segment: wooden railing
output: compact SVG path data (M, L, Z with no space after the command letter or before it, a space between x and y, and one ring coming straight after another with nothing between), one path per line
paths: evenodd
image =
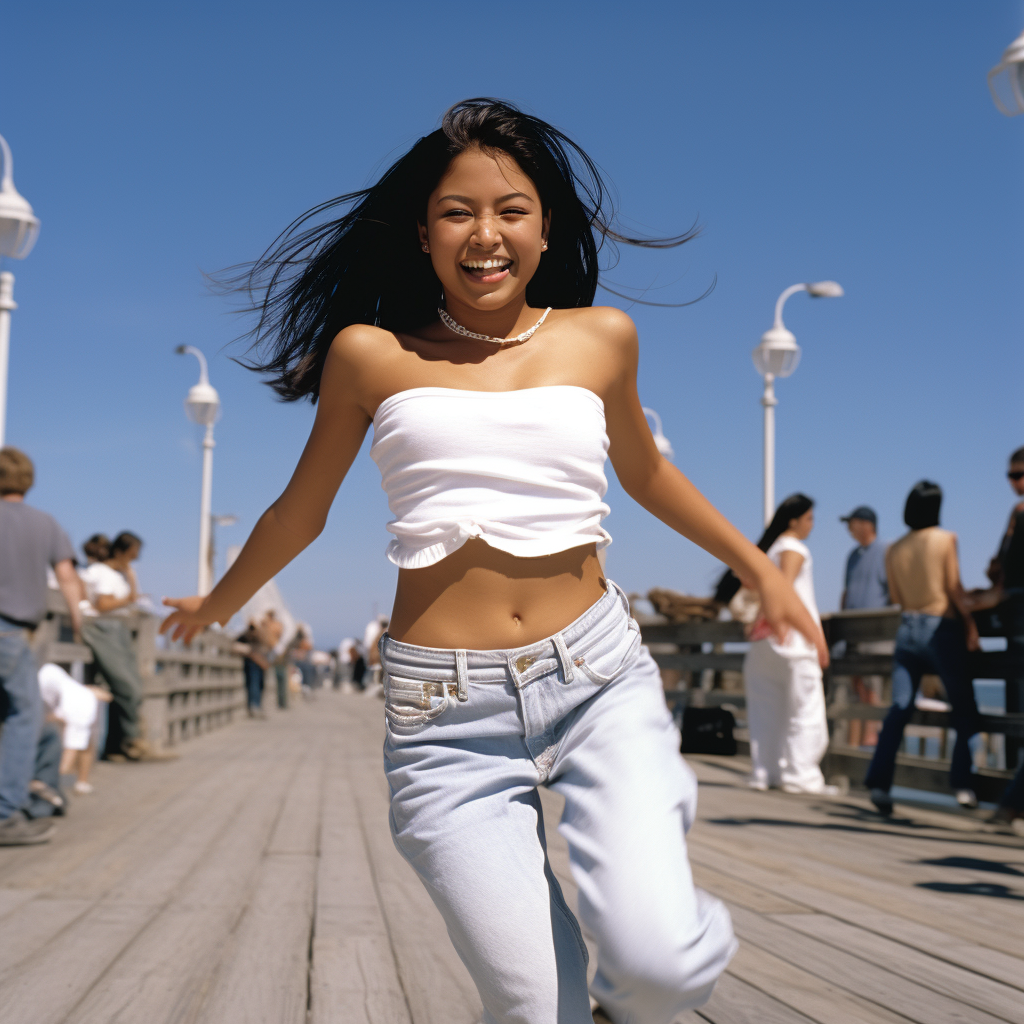
M892 657L888 654L862 654L856 649L859 644L894 640L900 619L900 610L840 612L822 617L828 645L837 655L824 675L831 741L823 767L826 777L846 776L853 785L862 784L872 752L847 745L845 724L854 719L879 721L885 717L891 698ZM736 709L741 720L746 705L741 677L745 639L742 624L731 621L671 623L662 616L638 615L644 640L664 674L680 675L679 682L666 684L666 698L671 705L725 705ZM922 731L933 731L939 740L939 757L926 757L920 747L918 754L899 753L894 784L934 792L948 792L950 713L915 710L908 733L910 743L921 739ZM1024 714L981 716L983 739L982 760L990 761L995 734L1024 740ZM971 653L969 667L972 679L1005 679L1015 671L1013 656L1004 650ZM837 685L838 679L880 675L886 684L881 706L850 702L843 698L848 688ZM981 800L997 800L1013 772L976 764L976 790Z
M222 633L206 631L195 638L187 648L172 643L162 647L157 635L159 618L140 612L127 617L144 686L141 712L144 736L156 749L165 749L181 741L230 723L245 707L242 659L231 653L232 641ZM49 591L47 617L33 634L33 648L38 664L50 661L69 669L75 663L92 664L93 656L89 646L74 641L66 603L58 592Z

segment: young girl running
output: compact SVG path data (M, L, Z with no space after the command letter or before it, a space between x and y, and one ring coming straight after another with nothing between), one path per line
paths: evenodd
M372 187L311 210L252 270L250 285L263 288L257 334L269 347L258 368L282 397L319 402L310 438L286 490L262 516L237 560L209 597L176 600L163 628L186 640L212 622L223 622L321 533L337 490L372 425L373 448L394 517L388 556L400 569L393 614L380 646L386 690L385 768L392 796L390 820L396 845L418 874L444 917L452 940L480 990L487 1024L590 1024L586 947L547 861L537 786L547 784L566 798L559 830L568 842L582 923L601 951L592 993L613 1022L670 1024L679 1013L706 1000L736 945L722 904L694 888L684 843L697 804L695 778L683 761L656 669L620 590L603 576L597 550L607 545L604 464L609 455L625 490L658 518L724 561L760 593L763 614L780 635L795 627L826 656L821 632L778 569L736 531L656 449L636 392L638 341L632 320L616 309L595 307L598 239L640 243L611 231L601 179L588 156L554 128L504 103L480 98L458 104ZM304 225L339 203L351 207L339 220L309 228Z

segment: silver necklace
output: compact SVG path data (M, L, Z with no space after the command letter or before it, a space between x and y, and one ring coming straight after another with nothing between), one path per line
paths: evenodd
M462 336L491 343L503 347L520 344L530 339L542 325L553 307L548 307L538 321L533 326L516 336L509 338L498 338L470 331L455 321L445 309L439 307L437 311L441 320L447 328L453 332Z

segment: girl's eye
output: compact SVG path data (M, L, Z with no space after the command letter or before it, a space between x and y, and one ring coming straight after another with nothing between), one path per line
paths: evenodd
M450 218L462 216L472 216L468 211L460 209L454 209L445 212L443 215L444 218Z
M502 215L525 215L529 212L520 208L510 208L502 211Z

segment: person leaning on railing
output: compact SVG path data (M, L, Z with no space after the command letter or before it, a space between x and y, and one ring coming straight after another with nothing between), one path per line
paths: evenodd
M112 695L104 757L114 760L150 760L158 757L141 736L140 714L143 686L127 618L134 609L138 597L136 576L131 564L139 555L143 541L125 530L111 541L109 555L105 560L94 560L80 573L89 603L83 605L82 637L93 653L94 663L105 679ZM99 551L98 545L92 548L91 560ZM86 543L97 542L98 535Z
M893 703L886 717L865 780L875 807L885 816L892 814L893 802L890 794L898 751L905 728L915 711L915 699L923 674L939 674L952 708L952 724L956 731L949 781L961 806L978 806L972 783L972 763L969 741L981 728L967 663L967 650L979 648L978 630L970 615L960 578L956 535L939 527L942 491L938 484L923 479L912 489L905 504L904 521L911 531L890 546L885 559L891 600L904 610L897 635L892 676Z

